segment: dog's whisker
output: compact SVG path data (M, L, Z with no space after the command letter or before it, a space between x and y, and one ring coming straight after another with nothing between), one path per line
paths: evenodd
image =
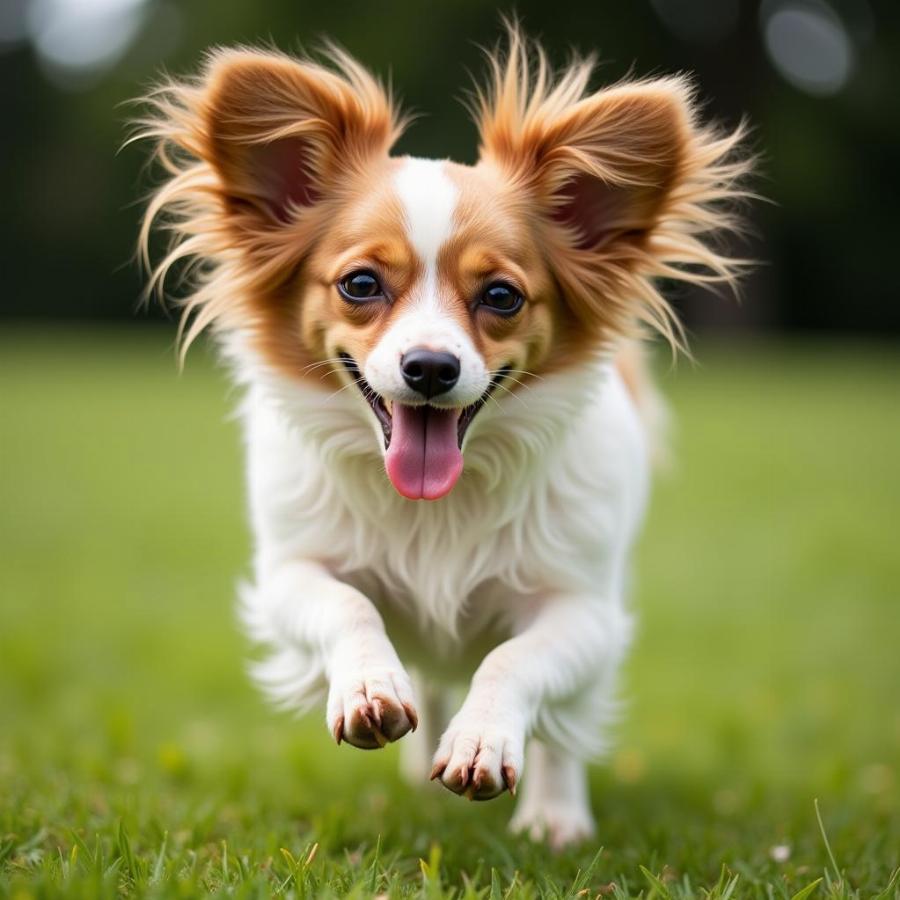
M519 370L508 370L502 369L489 374L491 375L497 385L500 386L503 381L510 381L521 386L524 389L529 391L533 390L533 386L523 381L512 376L511 373Z
M362 376L350 382L326 397L323 402L327 403L337 396L345 391L349 388L366 384L364 379Z
M515 374L527 376L534 378L537 380L545 380L544 376L542 376L528 370L517 369L513 368L503 368L491 373L492 375L503 374Z
M509 378L508 380L518 385L525 390L531 391L532 387L526 383L514 378ZM501 387L509 393L514 394L521 399L522 399L519 394L513 391L508 387L506 385L498 384L498 387Z
M300 374L306 374L318 368L341 363L344 361L339 357L325 359L308 365L300 369Z
M494 404L498 409L503 409L497 398L491 394L485 399L485 403L490 402Z
M529 408L526 400L517 393L513 391L505 385L498 381L495 385L495 389L503 390L508 395L513 397L527 409ZM492 392L489 397L499 408L500 404L494 396Z

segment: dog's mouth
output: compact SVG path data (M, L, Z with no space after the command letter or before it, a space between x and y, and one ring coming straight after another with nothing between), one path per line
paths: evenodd
M477 401L463 408L442 408L427 404L413 405L397 403L388 404L367 382L354 358L346 353L340 353L339 357L381 425L386 453L385 462L388 476L397 491L409 499L439 499L451 491L461 473L463 464L461 449L465 435L479 411L483 408L492 393L509 371L508 365L498 371L485 391Z

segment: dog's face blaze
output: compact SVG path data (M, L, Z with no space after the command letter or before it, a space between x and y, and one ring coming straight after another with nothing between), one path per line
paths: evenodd
M676 265L702 264L714 277L731 279L730 261L704 246L697 235L726 223L711 204L726 197L742 166L724 160L741 134L721 138L695 125L690 89L679 78L628 84L587 94L588 63L575 64L554 83L541 55L537 75L529 76L527 50L514 33L508 57L494 60L490 93L479 96L480 159L475 166L389 155L403 126L381 86L352 59L335 52L332 69L270 53L227 50L212 57L203 80L157 102L165 121L155 132L196 157L159 195L158 208L171 201L184 215L184 235L218 266L189 303L201 321L248 335L267 363L289 377L355 391L368 409L392 484L405 497L436 499L450 492L462 469L465 439L492 391L515 391L523 382L578 363L645 321L673 337L678 328L652 282L654 275L700 280Z

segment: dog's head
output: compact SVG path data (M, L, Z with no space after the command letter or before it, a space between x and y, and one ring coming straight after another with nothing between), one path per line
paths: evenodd
M392 485L405 497L436 499L450 492L463 467L462 451L470 427L493 392L512 392L521 383L574 365L648 321L677 343L677 323L652 281L659 276L695 280L732 279L735 265L702 242L703 234L731 224L721 207L747 165L730 157L741 131L723 137L698 126L690 90L682 78L629 83L588 94L590 62L577 62L555 80L538 48L530 66L528 46L513 29L507 53L491 57L492 83L473 103L480 132L480 158L475 166L389 155L404 123L380 84L345 54L333 50L329 67L268 53L243 50L215 52L197 83L168 85L153 97L156 110L147 131L188 154L163 156L173 175L151 205L148 219L169 205L183 241L156 270L158 280L178 257L198 255L208 268L186 306L195 316L190 336L209 324L247 336L268 364L292 378L310 380L329 390L356 382L359 404L367 404Z

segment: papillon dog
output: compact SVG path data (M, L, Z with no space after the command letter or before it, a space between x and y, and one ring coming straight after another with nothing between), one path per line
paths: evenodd
M592 59L578 59L554 73L543 50L511 26L504 46L488 54L488 82L470 97L480 143L475 165L390 154L407 121L381 83L344 51L330 46L320 61L245 48L212 50L197 78L169 81L151 93L136 136L152 138L166 178L150 199L141 238L145 258L151 230L160 217L173 238L168 254L151 269L150 288L160 288L171 266L188 262L190 289L183 298L184 346L209 327L241 390L250 513L256 543L252 581L241 589L241 613L251 638L267 649L254 674L272 699L295 710L321 708L334 741L372 750L402 739L402 771L477 801L520 790L511 826L559 847L593 834L585 763L602 751L616 699L616 673L629 645L628 556L644 511L659 402L641 357L639 340L653 329L677 347L683 334L658 282L733 282L744 263L725 254L717 237L736 228L730 208L751 165L742 150L745 127L726 132L700 124L694 91L684 76L626 81L592 92Z

